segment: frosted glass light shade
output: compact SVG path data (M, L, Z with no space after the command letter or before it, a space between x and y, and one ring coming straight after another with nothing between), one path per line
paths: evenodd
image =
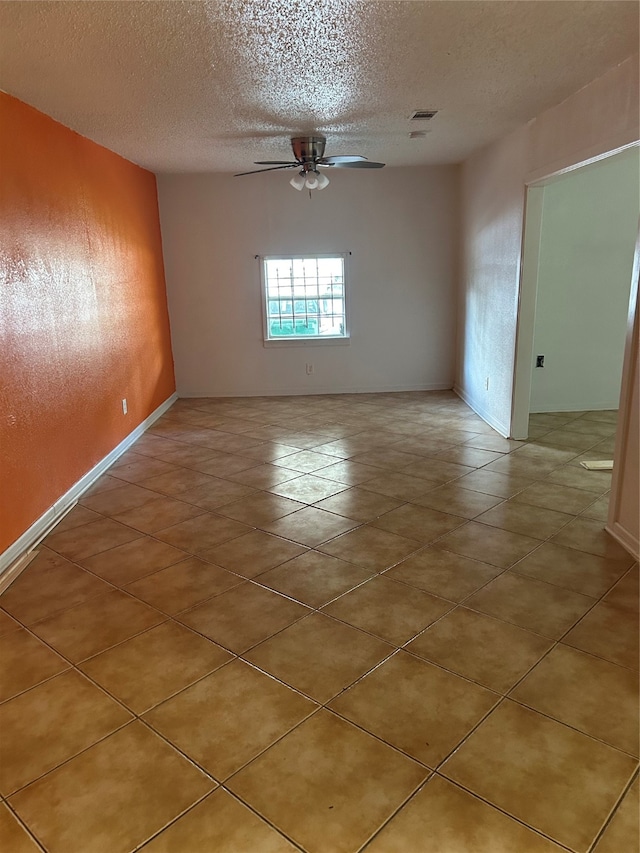
M306 180L305 172L301 171L300 173L295 175L290 181L291 186L300 191L304 188Z

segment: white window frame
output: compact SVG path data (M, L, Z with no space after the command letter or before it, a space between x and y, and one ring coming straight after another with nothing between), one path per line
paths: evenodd
M263 255L255 256L259 260L260 272L260 281L263 323L263 343L265 347L313 346L350 345L350 335L348 265L349 252L333 252L331 253L319 253ZM269 322L268 305L265 269L265 262L271 260L320 259L322 258L341 258L343 263L343 291L345 326L344 335L338 336L306 336L269 338Z

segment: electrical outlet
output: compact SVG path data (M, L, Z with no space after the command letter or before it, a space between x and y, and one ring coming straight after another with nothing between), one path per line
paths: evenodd
M536 368L544 368L544 355L537 355L536 358Z
M122 410L124 415L126 415L128 410L127 399L123 397L122 402Z
M489 391L489 378L487 375L485 382L485 390Z
M311 363L307 363L306 366L306 375L310 375L314 374L314 365Z

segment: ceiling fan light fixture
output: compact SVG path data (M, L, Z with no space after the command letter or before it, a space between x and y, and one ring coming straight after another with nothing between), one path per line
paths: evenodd
M319 175L315 170L310 170L306 172L306 177L305 184L306 188L310 190L317 189L319 185Z
M307 180L304 169L297 174L293 176L289 183L297 190L300 191L304 188Z
M325 175L321 173L317 173L317 190L321 190L327 187L330 182L329 178Z

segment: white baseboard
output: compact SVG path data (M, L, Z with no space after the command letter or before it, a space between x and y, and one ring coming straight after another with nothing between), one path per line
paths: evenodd
M587 405L582 405L575 404L567 406L566 404L542 404L535 408L530 408L530 414L559 413L568 413L590 411L617 411L619 407L619 399L596 404L591 402Z
M240 391L236 388L232 389L211 389L199 391L179 391L179 398L205 398L214 399L220 397L229 398L252 397L289 396L300 396L354 394L361 393L365 394L413 391L429 391L452 390L451 382L440 383L412 385L395 385L368 387L355 386L344 388L337 388L329 386L297 388L286 388L265 390L264 388L246 389Z
M628 551L635 560L640 559L640 542L637 537L620 525L619 522L614 522L613 525L606 524L605 529L623 548Z
M0 556L0 585L4 580L4 573L18 571L14 565L17 561L21 566L23 559L49 532L76 503L81 495L160 417L168 410L179 397L175 392L140 424L108 454L78 481L62 496L7 549Z
M453 388L454 393L458 396L477 414L490 426L499 433L503 438L509 438L509 427L497 420L481 406L476 403L461 387L456 384Z

